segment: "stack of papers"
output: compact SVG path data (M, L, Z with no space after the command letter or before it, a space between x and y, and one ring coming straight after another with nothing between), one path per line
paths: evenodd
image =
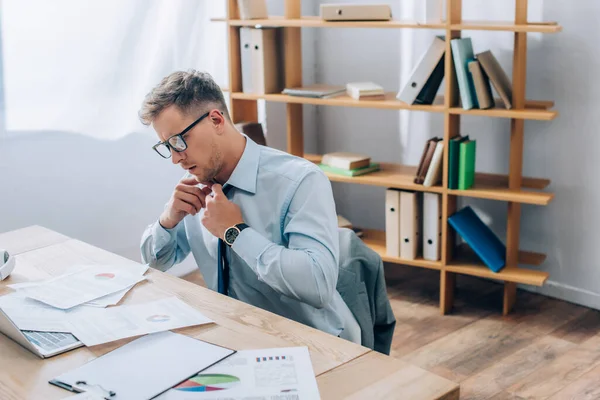
M25 283L10 285L16 292L0 297L0 307L19 329L31 331L71 333L88 347L130 337L214 322L175 296L146 303L106 308L117 303L139 282L143 281L147 266L131 266L121 267L101 265L87 266L43 282Z

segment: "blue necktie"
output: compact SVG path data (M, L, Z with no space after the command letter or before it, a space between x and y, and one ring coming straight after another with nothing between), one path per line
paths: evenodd
M218 282L218 292L225 295L228 295L229 277L229 266L227 258L227 245L222 238L218 238L217 260ZM229 185L222 190L226 196L233 186Z

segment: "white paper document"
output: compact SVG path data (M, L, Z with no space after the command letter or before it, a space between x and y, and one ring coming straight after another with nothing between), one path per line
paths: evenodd
M307 347L292 347L255 350L242 350L179 384L155 399L164 400L215 400L219 399L236 400L248 399L257 400L309 400L320 399L318 388Z
M146 303L130 305L124 305L104 309L100 308L96 309L87 306L84 312L80 309L69 314L70 332L87 346L92 346L134 336L214 322L175 296Z
M8 316L17 327L22 330L44 331L55 332L69 332L70 327L67 321L68 314L66 311L54 308L43 303L25 297L18 292L5 295L0 297L0 307Z
M145 279L142 275L138 273L132 268L102 265L90 266L78 271L51 279L39 285L19 288L19 292L28 297L60 309L69 309L74 307L126 289Z

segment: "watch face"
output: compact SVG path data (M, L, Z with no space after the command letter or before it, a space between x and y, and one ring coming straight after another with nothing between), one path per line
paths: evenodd
M231 246L239 234L239 230L237 228L233 227L228 229L227 230L225 233L225 241Z

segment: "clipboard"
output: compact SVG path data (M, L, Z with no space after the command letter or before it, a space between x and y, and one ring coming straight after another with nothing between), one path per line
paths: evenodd
M183 335L167 331L146 335L49 381L49 383L73 392L92 392L109 400L144 400L151 399L231 355L237 351L208 343Z

